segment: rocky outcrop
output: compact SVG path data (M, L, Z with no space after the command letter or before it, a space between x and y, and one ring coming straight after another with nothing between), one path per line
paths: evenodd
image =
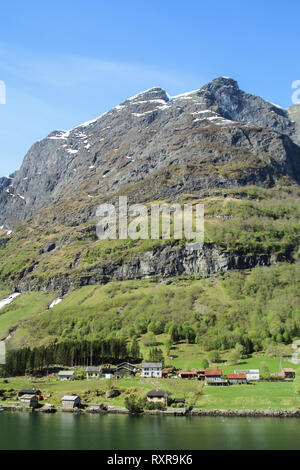
M65 274L53 276L49 281L41 284L34 274L27 276L16 283L15 288L21 292L32 290L42 289L59 291L64 294L71 290L87 285L104 284L114 280L119 281L149 279L153 278L161 280L182 275L188 275L200 277L235 269L249 269L258 266L269 266L277 261L269 255L257 255L247 256L242 253L233 253L225 252L213 245L205 244L202 248L195 250L179 246L168 246L132 256L119 262L113 262L109 259L102 264L95 266L75 277L72 272Z
M248 409L224 410L206 410L198 408L190 411L189 414L191 416L195 416L202 417L206 416L215 417L268 417L283 418L292 417L299 418L300 416L300 409L283 410L279 410L267 409L266 410L260 409L246 410Z
M296 104L298 105L291 106L288 111L290 120L294 122L295 128L295 133L293 137L293 139L299 146L300 144L300 104Z

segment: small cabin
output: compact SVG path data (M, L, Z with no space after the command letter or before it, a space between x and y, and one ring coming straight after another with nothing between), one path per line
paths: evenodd
M73 380L74 380L75 376L75 372L73 371L61 370L63 371L59 371L58 376L60 381Z
M147 401L151 403L160 403L166 406L168 401L168 392L164 390L152 390L147 393Z
M229 374L227 375L228 383L231 385L236 385L247 384L247 379L246 374L238 373L240 374L235 373L233 374Z
M101 375L101 367L94 366L90 366L86 368L86 376L87 380L92 380L99 379Z
M37 396L33 395L27 395L25 394L20 397L19 396L19 401L25 409L26 408L30 408L34 409L38 408L39 404L39 402Z
M63 407L69 409L80 408L81 404L81 399L79 398L81 397L69 395L71 396L65 395L67 396L62 397L61 402Z
M280 370L279 376L280 376L286 379L294 379L296 375L295 370L290 368L285 368Z
M169 371L167 370L162 370L162 378L168 378Z
M19 398L25 395L28 395L38 397L36 398L41 399L42 395L41 391L40 390L32 389L23 389L19 391L18 396Z

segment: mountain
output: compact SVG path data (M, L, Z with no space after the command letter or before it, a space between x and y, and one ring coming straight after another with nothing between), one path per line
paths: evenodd
M297 124L291 121L287 111L260 98L241 91L236 81L222 76L198 90L171 98L162 88L152 88L133 97L96 119L80 125L70 131L54 131L46 138L34 144L27 154L19 171L9 177L0 179L0 225L9 230L29 219L41 209L46 208L78 193L84 194L91 204L94 196L112 196L135 184L135 190L132 199L141 202L170 197L175 198L184 193L205 194L213 188L230 188L251 185L273 186L283 175L298 185L300 181L300 150L293 140L297 135Z
M100 117L68 131L54 131L46 138L34 144L27 154L19 171L0 180L0 282L20 292L39 289L56 290L64 293L84 285L99 284L114 280L146 279L155 276L162 279L183 274L201 276L234 269L252 268L258 265L270 265L280 261L296 261L298 257L300 216L299 212L300 182L300 147L296 144L299 127L288 111L239 89L237 82L231 78L221 77L194 91L171 98L162 88L153 88L128 99ZM197 202L205 204L205 245L192 253L176 240L120 240L99 242L96 235L96 206L104 201L115 200L121 194L128 196L129 202L148 203L152 201L169 202Z
M6 339L9 349L69 340L99 339L123 336L142 335L150 328L158 334L168 330L170 325L192 329L199 344L205 349L232 348L239 341L249 353L266 348L267 342L287 343L300 334L299 304L300 264L300 114L298 105L286 110L241 90L234 79L219 77L198 90L172 97L158 86L130 98L98 118L67 131L55 131L31 147L19 171L0 179L0 300L5 299L0 307L0 339ZM205 205L205 240L203 246L190 251L182 240L98 240L96 233L96 208L101 202L116 201L120 195L128 196L129 203L200 203ZM22 293L14 301L7 300L12 292Z
M288 111L290 120L294 123L295 127L295 133L293 136L294 139L297 144L300 145L300 104L297 104L290 107L289 107Z

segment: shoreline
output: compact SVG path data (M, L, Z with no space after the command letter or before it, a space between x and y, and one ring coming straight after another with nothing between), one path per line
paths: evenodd
M133 415L125 407L108 407L108 409L98 411L86 409L63 409L60 407L50 410L41 408L37 409L26 408L17 406L3 406L1 411L12 412L33 412L45 414L65 413L74 414L96 414L100 415L115 414L119 414L137 416L164 416L187 417L230 417L235 418L239 417L243 418L247 417L258 418L268 417L269 418L300 418L300 409L282 410L277 410L269 409L265 410L259 409L250 410L244 409L240 410L230 409L226 410L218 409L204 410L206 409L196 408L189 410L184 408L174 409L168 409L164 411L158 410L146 410L141 413Z

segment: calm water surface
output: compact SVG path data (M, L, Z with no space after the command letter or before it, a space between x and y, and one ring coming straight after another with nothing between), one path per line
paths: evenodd
M71 450L75 449L88 450L147 450L242 449L246 450L259 449L295 449L300 450L300 419L294 418L287 419L265 418L225 418L195 417L191 418L150 416L146 417L138 417L123 415L76 415L59 413L52 415L45 415L34 413L20 413L0 412L0 450L16 450L47 450Z

